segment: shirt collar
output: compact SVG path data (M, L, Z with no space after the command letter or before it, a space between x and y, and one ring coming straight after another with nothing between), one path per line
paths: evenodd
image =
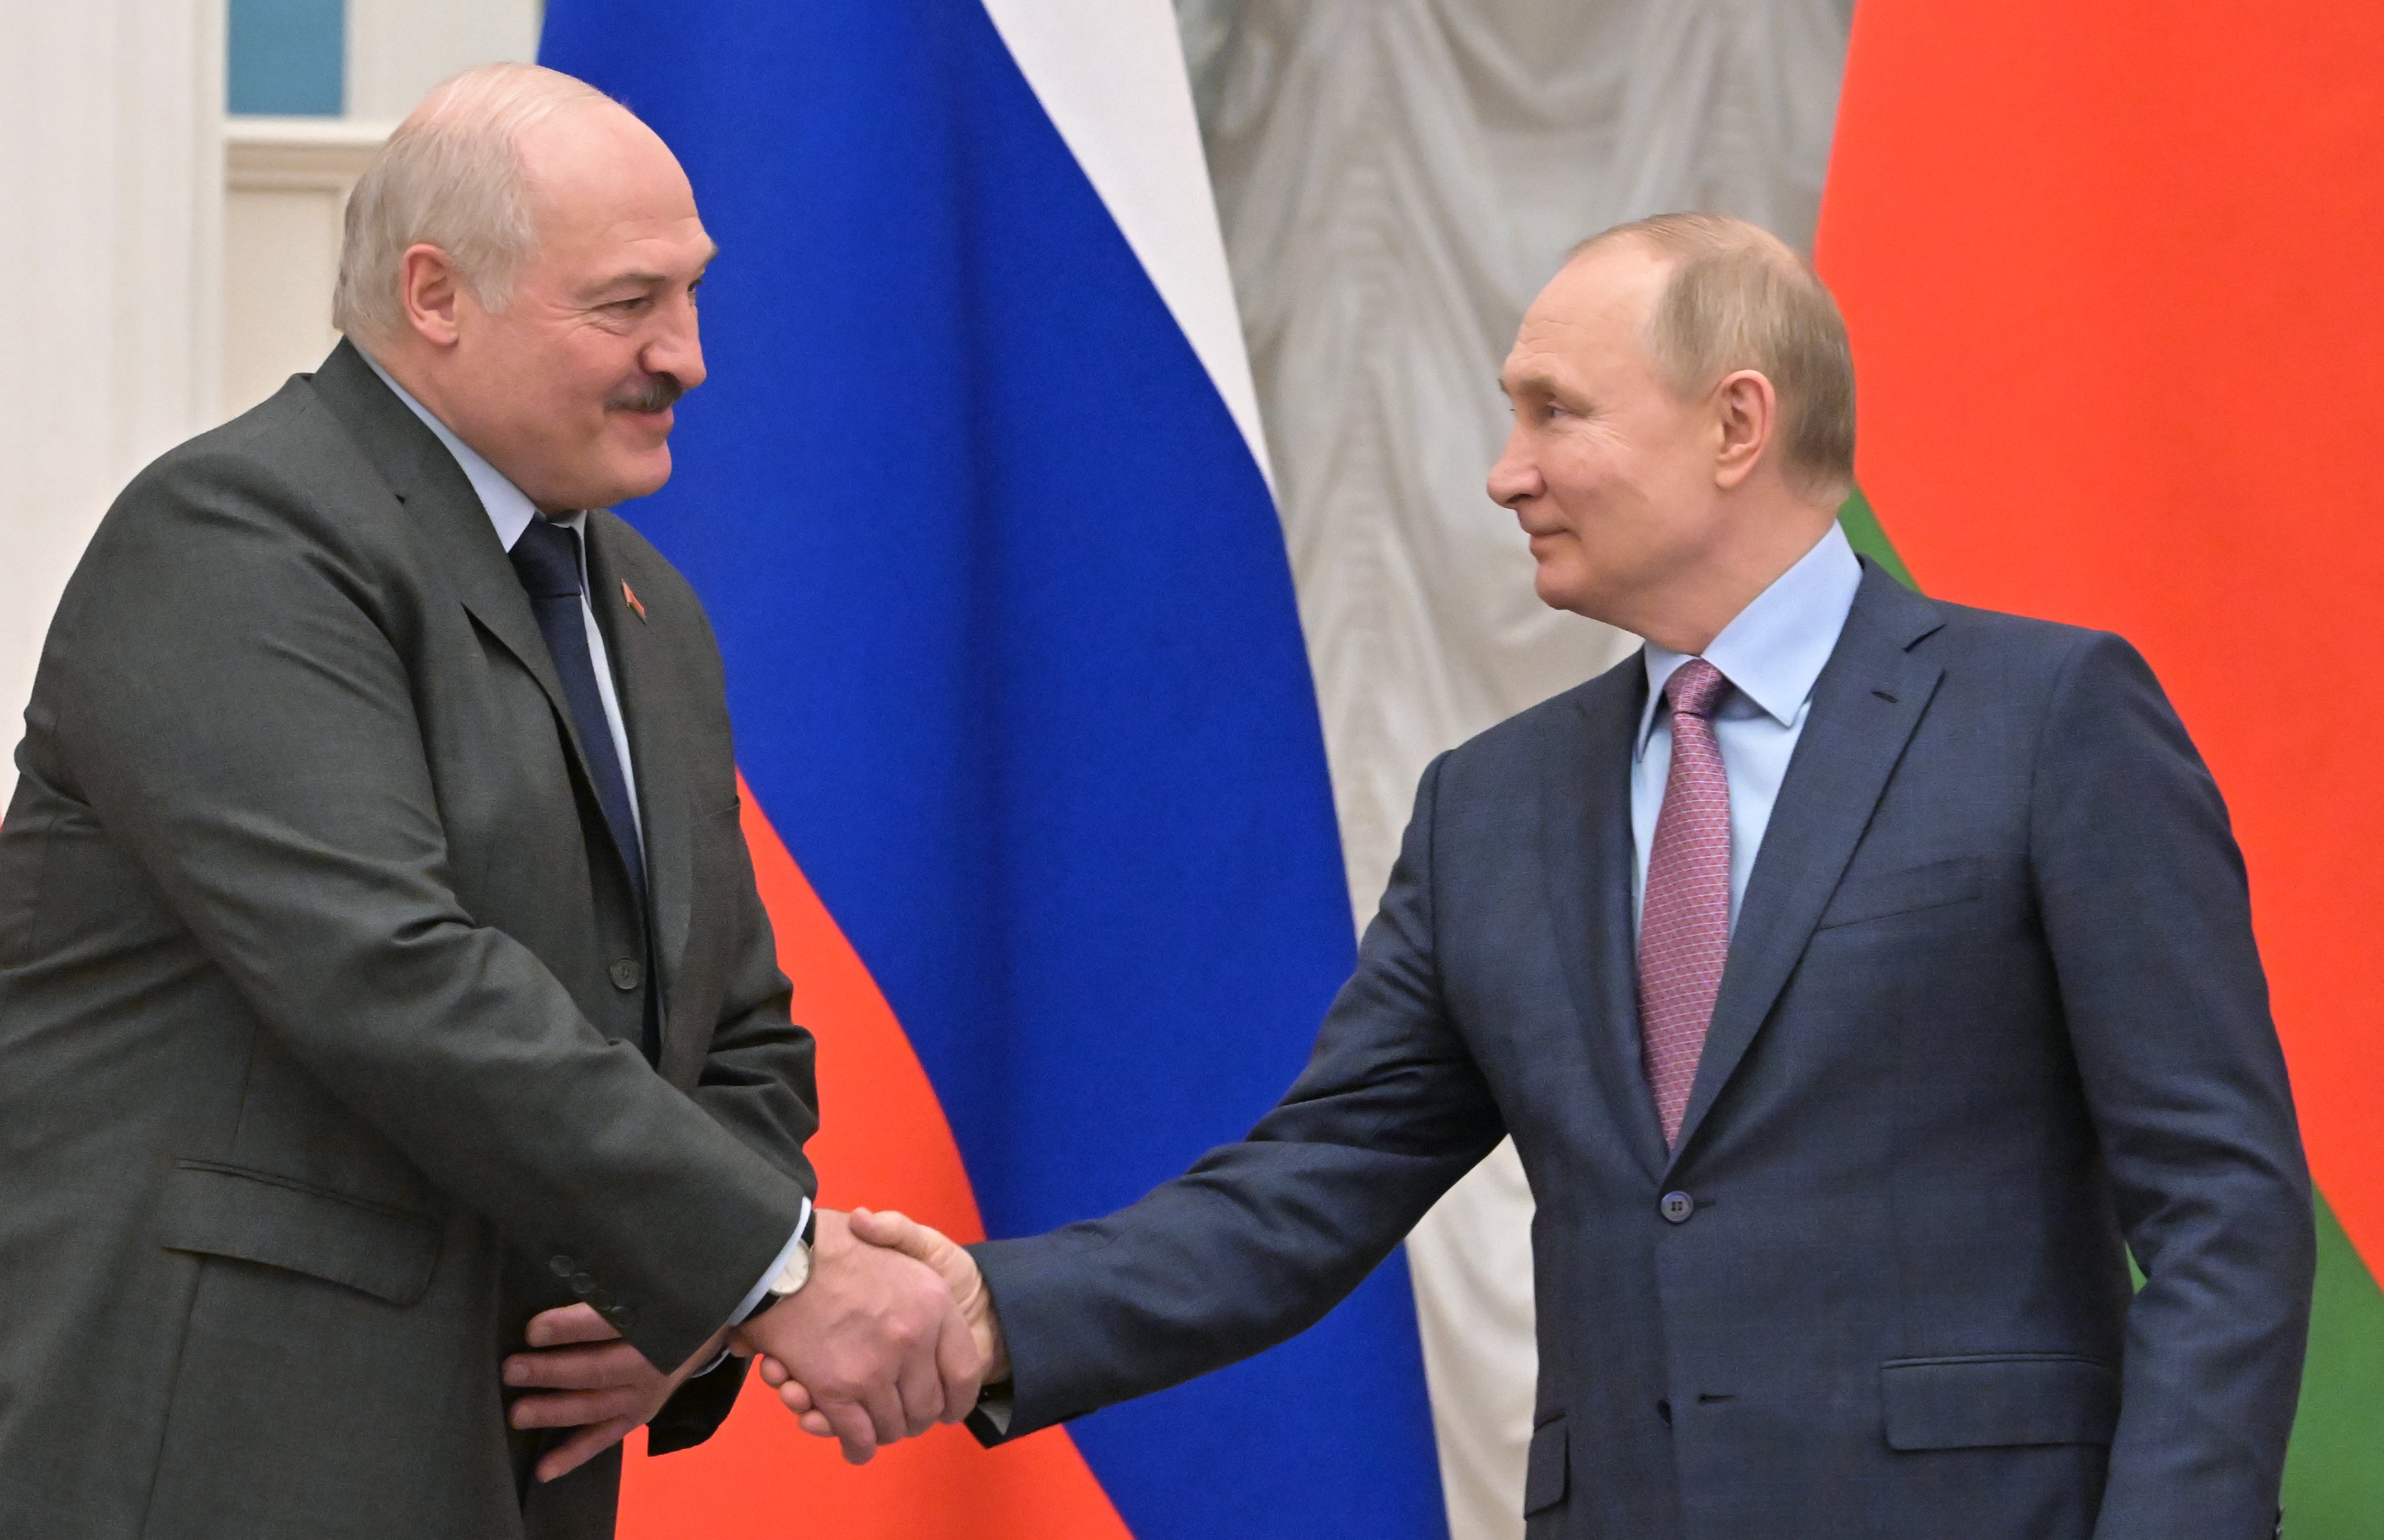
M509 552L539 511L530 499L410 393L367 352L359 350L368 365L399 400L431 430L458 463L478 496L504 548ZM553 521L577 529L580 526L581 513Z
M1833 524L1817 544L1725 626L1702 655L1748 700L1783 728L1794 726L1843 630L1863 575L1860 563L1842 528ZM1688 657L1650 641L1644 646L1644 662L1649 687L1635 744L1635 754L1644 756L1665 683Z

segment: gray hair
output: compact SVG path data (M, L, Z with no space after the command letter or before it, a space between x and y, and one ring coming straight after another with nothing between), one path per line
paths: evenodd
M564 107L611 99L578 80L535 65L508 63L477 67L437 85L370 160L350 195L333 302L333 325L341 332L366 339L392 335L404 323L400 267L405 251L427 243L446 252L483 308L499 312L509 302L514 280L538 246L535 211L519 149L520 136Z
M1615 227L1573 248L1572 257L1618 239L1639 239L1675 265L1648 319L1647 346L1660 380L1678 400L1693 400L1728 374L1744 368L1758 372L1771 383L1779 404L1784 470L1800 492L1842 498L1853 487L1856 433L1855 378L1845 325L1835 302L1812 268L1777 238L1746 221L1704 214L1668 214Z

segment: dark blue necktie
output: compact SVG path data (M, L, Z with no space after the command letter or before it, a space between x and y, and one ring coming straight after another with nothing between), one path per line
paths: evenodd
M573 528L534 516L508 555L528 596L559 677L606 824L628 873L641 916L646 906L646 878L628 789L600 694L584 619L579 535Z

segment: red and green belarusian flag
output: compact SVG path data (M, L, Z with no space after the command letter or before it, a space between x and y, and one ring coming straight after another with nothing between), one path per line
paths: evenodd
M2312 1351L2286 1488L2287 1535L2301 1540L2384 1535L2384 5L2283 0L2265 5L1864 2L1856 12L1819 244L1819 265L1848 315L1861 391L1860 499L1847 523L1882 549L1881 524L1919 585L1950 599L2119 631L2147 654L2226 792L2250 869L2256 924L2321 1200L2321 1266Z

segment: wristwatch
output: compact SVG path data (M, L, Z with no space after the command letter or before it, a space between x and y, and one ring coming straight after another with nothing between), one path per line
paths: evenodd
M769 1280L763 1295L747 1319L762 1314L785 1299L801 1290L810 1279L813 1264L813 1242L815 1230L816 1210L807 1210L798 1239L778 1272Z

